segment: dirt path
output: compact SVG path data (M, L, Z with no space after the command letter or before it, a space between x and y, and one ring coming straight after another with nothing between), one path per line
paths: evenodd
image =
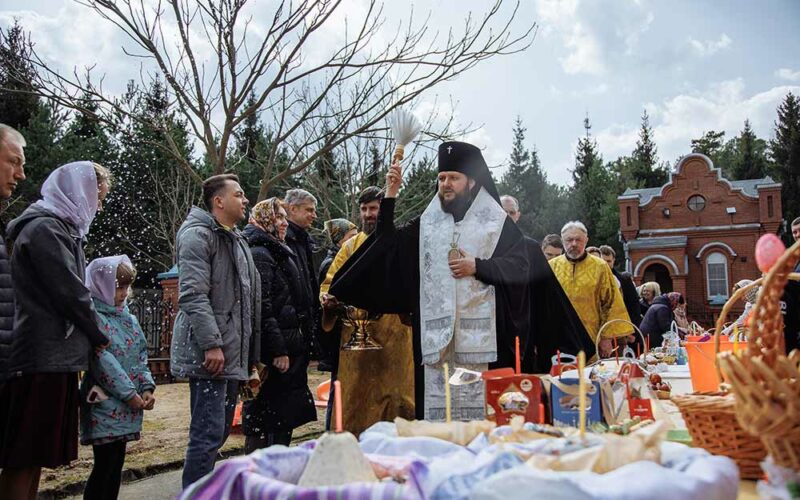
M188 438L189 418L189 388L186 382L160 385L156 391L156 405L153 411L146 412L143 426L142 439L128 444L123 480L128 481L137 479L161 472L182 467ZM79 446L79 459L69 466L51 470L47 469L43 471L40 489L43 497L61 496L80 492L92 466L92 446ZM294 441L301 441L313 438L324 430L325 409L318 409L318 419L295 430ZM221 450L224 455L242 454L244 438L239 434L232 434ZM318 384L329 378L329 373L322 373L312 369L309 373L309 387L314 395Z

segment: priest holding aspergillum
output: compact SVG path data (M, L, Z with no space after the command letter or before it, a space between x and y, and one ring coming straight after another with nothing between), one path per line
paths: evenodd
M396 161L389 169L376 231L334 276L331 293L341 301L374 312L411 314L413 319L416 417L428 420L444 420L445 412L443 363L448 363L452 372L457 366L481 372L490 368L515 366L515 337L520 337L521 351L525 352L530 332L544 334L544 318L531 318L528 294L528 257L523 235L501 206L497 190L486 163L478 147L462 142L444 142L438 149L437 192L421 216L398 228L394 221L395 204L402 182L402 170ZM452 386L452 415L455 420L484 419L484 383Z

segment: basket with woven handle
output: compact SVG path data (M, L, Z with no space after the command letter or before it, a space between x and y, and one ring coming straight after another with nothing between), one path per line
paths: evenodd
M608 321L601 326L595 338L595 355L599 361L601 359L599 345L600 340L603 338L607 338L614 341L615 343L620 341L620 339L624 339L626 337L619 337L615 338L609 337L603 337L603 332L611 325L621 323L626 324L632 327L642 340L642 345L645 345L645 338L639 327L630 321L620 318L616 318ZM620 358L623 356L618 352ZM619 349L619 344L616 349Z
M736 305L742 297L746 295L748 291L761 285L763 278L759 278L734 292L724 305L718 317L715 325L714 332L719 332L719 334L715 333L714 337L715 345L715 354L718 355L720 351L720 341L721 335L726 326L725 320L732 307ZM719 361L718 356L715 356L714 364L718 379L720 381L724 380ZM727 386L722 389L728 390Z
M679 408L692 440L693 446L700 447L714 454L726 456L734 460L739 468L741 477L745 479L758 479L763 475L760 465L767 453L761 440L748 432L741 426L736 417L736 405L734 395L723 389L718 392L699 392L671 397L672 402ZM719 353L720 343L719 339L729 312L749 289L759 285L760 280L736 291L725 303L713 331L715 346L715 353ZM715 356L715 368L718 378L722 380L719 364Z
M744 354L722 353L718 355L721 368L736 396L737 418L744 428L761 439L776 464L800 471L800 350L794 350L788 357L785 353L783 325L783 318L780 308L780 299L789 276L800 258L800 242L797 242L782 255L763 280L763 285L751 317L748 343Z

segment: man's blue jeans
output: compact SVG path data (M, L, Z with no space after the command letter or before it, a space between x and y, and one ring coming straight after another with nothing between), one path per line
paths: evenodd
M191 419L188 444L181 485L185 488L212 471L219 451L229 435L232 426L236 404L238 397L239 381L207 379L190 379L190 405Z

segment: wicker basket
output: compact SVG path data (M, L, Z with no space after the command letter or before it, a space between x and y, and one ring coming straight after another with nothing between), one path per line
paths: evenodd
M800 242L797 242L781 256L766 276L750 321L750 334L746 351L741 355L723 353L718 356L722 371L727 377L736 396L737 416L743 427L761 439L775 463L786 468L800 470L800 351L794 350L789 356L785 355L783 321L779 302L789 275L800 258Z
M736 419L734 398L732 394L721 392L697 393L674 396L670 399L680 410L692 440L692 445L706 450L713 454L726 456L734 460L738 465L742 479L758 479L763 475L760 464L766 455L766 451L761 441L744 430Z
M741 477L745 479L758 479L763 475L760 465L767 452L760 439L746 431L737 420L735 400L733 395L725 391L719 392L701 392L671 397L672 402L679 408L692 440L693 445L704 449L714 454L726 456L734 460L738 465ZM719 352L719 334L723 329L725 320L730 310L749 289L760 284L759 280L735 292L724 305L713 330L715 338L715 352ZM715 368L721 381L719 364L715 359Z

